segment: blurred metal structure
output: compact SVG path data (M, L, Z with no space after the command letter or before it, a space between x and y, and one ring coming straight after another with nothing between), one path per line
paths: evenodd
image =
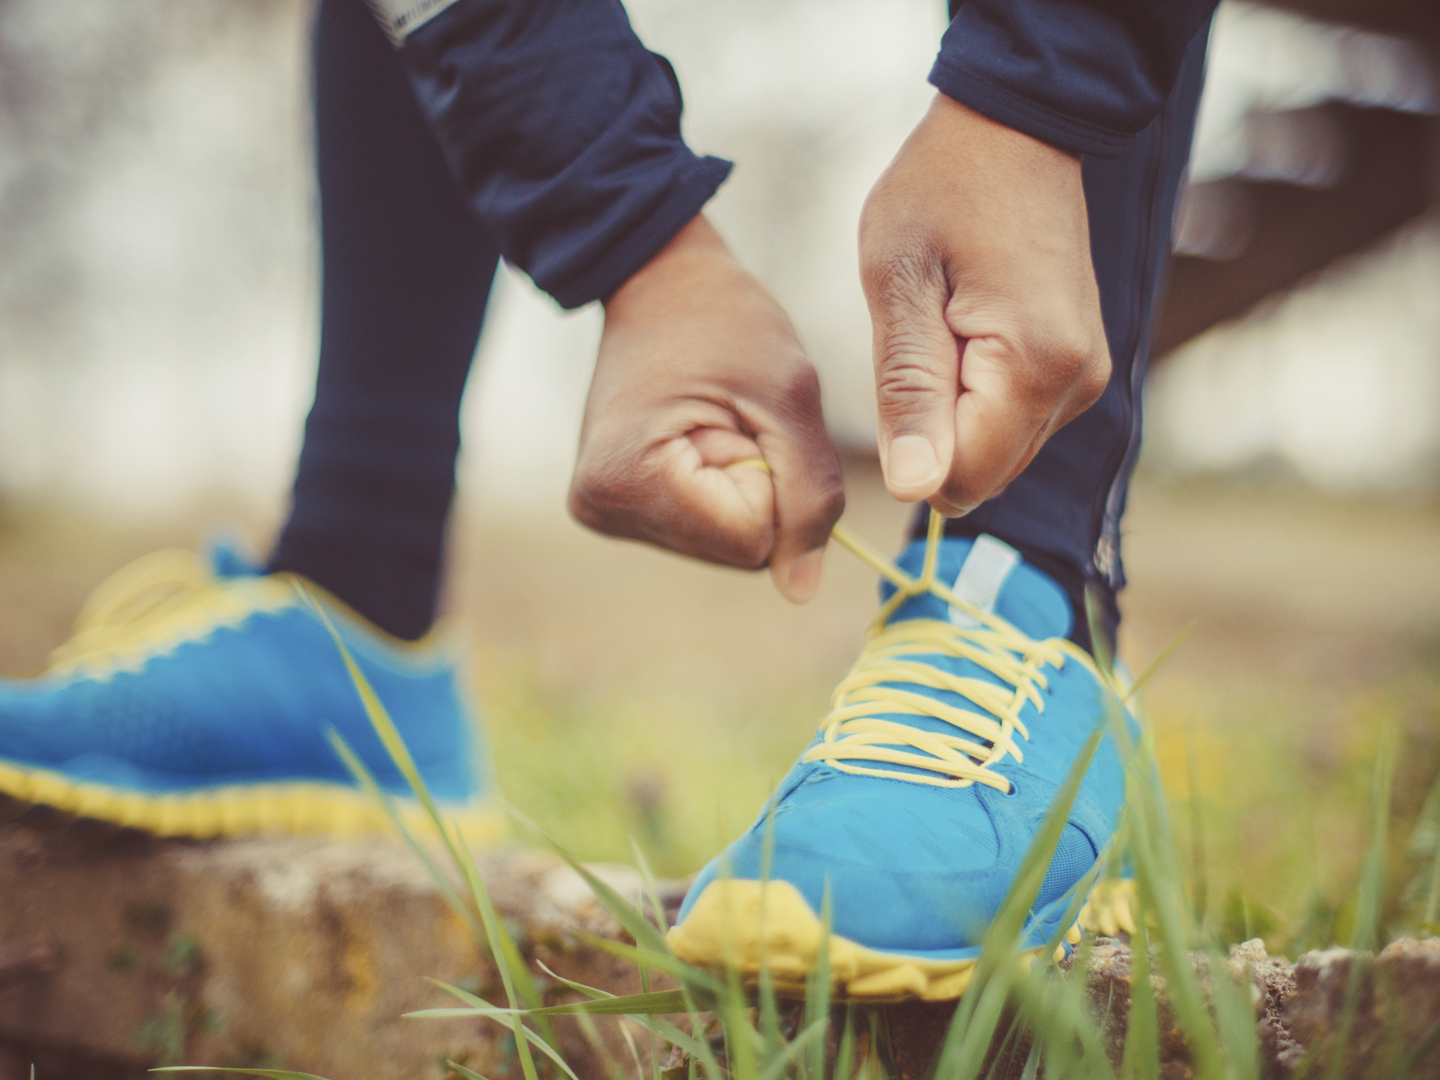
M1241 111L1233 104L1221 156L1231 159L1219 169L1208 168L1204 108L1197 143L1194 179L1182 201L1176 224L1176 253L1170 269L1166 299L1152 339L1157 358L1221 321L1238 317L1266 297L1282 291L1345 254L1363 249L1424 212L1440 198L1440 68L1440 7L1431 0L1288 0L1269 9L1238 3L1221 8L1216 33L1259 39L1243 59L1284 69L1288 52L1300 61L1287 82L1284 70L1248 72L1253 97ZM1216 71L1227 86L1247 79Z

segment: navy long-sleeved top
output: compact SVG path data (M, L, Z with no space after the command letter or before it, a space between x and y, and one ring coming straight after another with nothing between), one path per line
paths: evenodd
M682 98L670 63L643 47L618 0L368 0L402 52L417 97L474 212L492 229L505 256L567 308L612 294L702 208L728 174L730 162L693 154L680 135ZM951 20L929 79L940 91L994 119L1073 153L1116 156L1159 110L1173 84L1186 44L1207 25L1217 0L951 0Z
M1156 116L1174 84L1188 43L1207 28L1218 0L951 0L951 18L929 81L947 95L1001 123L1072 152L1102 157L1118 156L1134 136Z

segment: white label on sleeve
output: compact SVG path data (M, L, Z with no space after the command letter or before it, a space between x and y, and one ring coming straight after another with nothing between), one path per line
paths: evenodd
M454 4L458 0L365 0L392 41L398 46L413 31Z

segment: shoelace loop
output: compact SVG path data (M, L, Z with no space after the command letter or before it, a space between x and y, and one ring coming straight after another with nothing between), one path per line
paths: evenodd
M845 772L944 787L960 787L980 783L1008 793L1013 785L993 769L1006 755L1024 761L1017 739L1030 739L1019 714L1028 702L1043 712L1044 666L1063 667L1069 651L1061 641L1035 641L1008 622L957 597L935 574L945 519L932 508L921 574L915 578L877 555L837 525L833 537L896 586L896 593L882 606L870 628L861 656L832 696L831 710L818 727L822 741L805 752L804 761L824 761ZM908 619L890 624L889 619L905 601L928 592L970 617L971 627L933 619ZM929 653L971 661L1000 680L1000 684L981 678L958 676L917 658ZM929 732L895 720L884 719L882 713L932 717L953 726L958 734ZM957 694L983 711L976 713L895 683ZM869 767L854 761L906 766L906 770Z

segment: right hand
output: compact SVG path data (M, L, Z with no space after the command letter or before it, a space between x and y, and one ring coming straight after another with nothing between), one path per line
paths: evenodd
M872 318L881 462L889 493L902 501L928 500L938 511L956 517L999 493L1026 467L1049 436L1096 401L1108 382L1111 365L1089 245L1088 224L1079 160L940 95L871 191L862 214L860 234L861 278Z
M794 602L808 601L819 588L824 550L845 503L840 467L821 415L819 381L786 314L758 281L736 261L716 231L700 215L606 301L605 326L586 408L570 499L571 511L580 522L607 535L635 538L708 561L749 568L768 566L778 591Z

